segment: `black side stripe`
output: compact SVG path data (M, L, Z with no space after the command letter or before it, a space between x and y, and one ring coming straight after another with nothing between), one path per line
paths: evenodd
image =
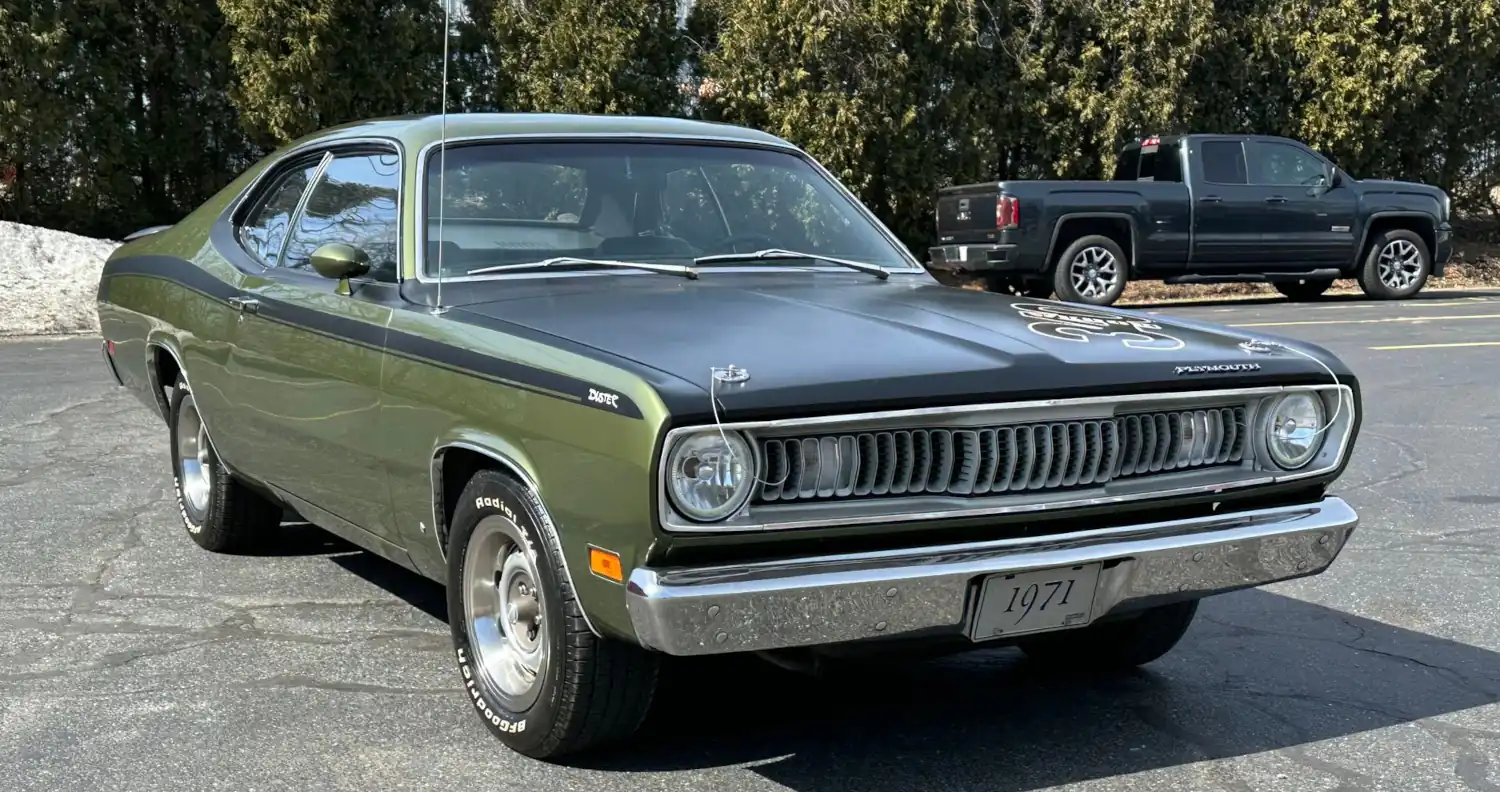
M102 282L117 276L143 276L168 282L222 303L236 296L253 296L261 305L254 317L437 367L453 372L555 398L559 398L616 415L638 419L644 417L640 407L624 394L576 377L511 361L452 345L442 341L312 309L308 307L241 290L185 260L167 256L145 255L108 261L101 277ZM398 300L387 306L397 310L407 306Z

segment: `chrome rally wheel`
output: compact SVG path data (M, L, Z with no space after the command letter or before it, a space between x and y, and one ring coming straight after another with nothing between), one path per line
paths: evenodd
M191 519L187 526L190 531L196 533L202 530L202 524L208 513L213 485L213 466L206 429L189 393L179 406L176 419L177 470L184 507Z
M464 565L465 621L474 655L474 665L503 696L502 704L512 711L524 711L536 701L540 677L545 673L549 652L540 582L524 538L516 524L503 516L491 515L479 521L470 538Z
M451 506L451 518L445 539L448 611L454 650L466 699L489 731L511 750L536 759L552 759L623 739L636 731L645 719L656 690L659 656L629 642L596 634L585 615L563 555L561 539L536 492L494 468L476 471ZM593 579L592 597L624 596L623 586Z

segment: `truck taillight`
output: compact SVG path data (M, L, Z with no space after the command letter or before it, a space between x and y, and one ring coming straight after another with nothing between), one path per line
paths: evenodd
M1019 200L1013 196L1002 195L997 198L996 217L996 225L997 229L1013 228L1019 226Z

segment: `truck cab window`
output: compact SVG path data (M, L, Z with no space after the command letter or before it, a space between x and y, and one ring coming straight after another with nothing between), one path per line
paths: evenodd
M1283 143L1263 141L1252 141L1249 146L1251 172L1254 184L1284 186L1314 186L1328 183L1328 166L1320 159L1308 152L1297 147Z
M1248 184L1246 162L1243 147L1238 141L1219 141L1205 141L1202 145L1203 178L1207 182L1218 184Z

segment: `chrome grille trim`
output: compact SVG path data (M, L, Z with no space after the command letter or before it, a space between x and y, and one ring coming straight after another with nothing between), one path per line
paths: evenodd
M769 420L735 421L732 414L720 424L678 426L666 432L658 465L657 512L660 529L673 534L777 531L1070 511L1123 503L1215 494L1327 475L1344 465L1359 417L1352 387L1340 383L1138 394L953 406ZM704 431L741 433L753 448L759 481L782 485L780 490L757 484L742 510L722 522L698 523L677 513L666 490L668 452L682 439ZM1266 415L1263 409L1270 399L1293 391L1319 394L1332 419L1322 451L1304 468L1288 471L1272 465L1265 447ZM846 479L830 497L815 497L816 487L803 496L802 480L818 472L806 470L802 440L849 437L859 461L839 469ZM949 447L937 446L936 455L951 454L943 489L936 492L931 468L917 470L914 436L927 438L926 453L933 453L932 432L947 436ZM1211 429L1188 448L1183 467L1168 457L1172 413L1178 414L1177 431L1182 431L1182 415ZM1245 407L1246 423L1209 421L1212 412ZM1083 452L1074 456L1078 435L1053 435L1053 425L1081 424ZM1065 440L1074 459L1061 469L1052 467L1054 451ZM919 473L923 476L921 491L906 491ZM1237 448L1242 458L1230 460Z
M1025 491L1047 491L1102 484L1118 479L1223 465L1237 465L1245 460L1250 412L1248 404L1195 410L1130 414L1112 418L956 429L926 428L888 432L759 439L758 443L769 472L752 502L762 504L926 494L978 497ZM788 473L785 460L798 458L800 487L787 487L783 482Z

